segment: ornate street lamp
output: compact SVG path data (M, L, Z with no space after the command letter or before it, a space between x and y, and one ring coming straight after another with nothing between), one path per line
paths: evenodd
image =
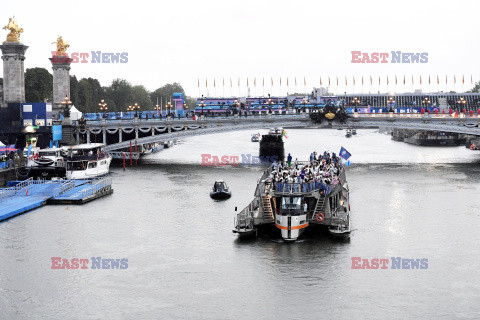
M425 113L429 114L428 113L428 106L431 102L428 97L425 97L422 101L423 105L424 103L424 107Z
M358 105L360 102L360 100L356 97L352 100L352 104L353 102L355 109L354 107L354 112L358 112Z
M100 109L103 113L103 114L105 118L108 109L107 102L106 104L103 98L99 104L98 104L100 108Z
M204 113L204 107L206 106L204 102L203 97L200 103L200 106L202 111L201 112L202 117Z
M64 105L64 109L63 113L65 119L66 118L70 117L70 111L69 106L73 104L71 100L70 100L67 95L63 101L62 102L63 107Z

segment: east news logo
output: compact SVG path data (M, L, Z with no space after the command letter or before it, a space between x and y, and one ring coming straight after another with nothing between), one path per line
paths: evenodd
M428 269L428 258L416 259L396 257L391 257L391 259L385 258L376 258L370 259L358 257L351 257L352 264L350 269Z
M410 63L428 63L428 52L417 53L409 52L396 51L386 52L372 52L372 53L357 51L351 51L352 58L351 63L403 63L401 64Z
M58 257L51 257L51 269L128 269L128 258L116 259L107 259L99 257L91 257L91 260L87 258L75 258L69 259Z

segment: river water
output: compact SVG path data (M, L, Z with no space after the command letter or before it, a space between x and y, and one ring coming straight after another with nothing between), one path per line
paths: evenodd
M218 167L201 167L201 154L221 155L258 155L258 144L250 142L251 131L239 131L226 134L194 137L179 142L174 147L148 157L146 165L124 169L112 167L114 194L82 206L47 206L0 223L0 318L97 319L101 318L162 319L247 319L426 318L480 318L480 261L478 249L480 245L480 155L463 147L420 147L392 141L389 136L373 130L358 130L358 135L347 140L343 131L329 130L289 129L285 145L287 151L300 160L306 159L313 150L338 152L342 145L353 154L346 178L350 184L353 232L349 241L336 241L326 235L289 244L267 238L242 242L232 233L235 205L241 209L252 200L254 190L263 168L253 165ZM128 269L52 269L51 257L78 258L128 259ZM398 257L406 259L428 259L428 269L380 269L352 269L352 257L387 259ZM224 179L233 191L232 199L221 202L211 201L209 193L215 179Z

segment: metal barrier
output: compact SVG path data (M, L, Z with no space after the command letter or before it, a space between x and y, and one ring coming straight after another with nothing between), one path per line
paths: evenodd
M54 189L53 195L55 196L55 197L60 195L71 189L76 186L75 180L62 180L64 181L60 181L60 186Z
M103 179L99 180L95 180L91 181L96 183L91 184L88 188L78 192L70 197L71 198L75 198L81 195L82 199L84 199L92 196L96 194L101 189L112 185L112 178L105 178Z
M14 195L16 192L15 188L3 188L5 189L0 189L0 203L1 203L5 200L10 196Z
M16 185L15 186L15 191L17 192L23 188L29 186L32 182L33 184L33 177L31 177L21 182Z
M107 154L112 156L113 159L123 159L125 155L125 159L128 160L130 159L130 152L126 151L127 152L115 151L107 151ZM140 159L141 153L142 152L132 152L132 158L133 160L137 160Z

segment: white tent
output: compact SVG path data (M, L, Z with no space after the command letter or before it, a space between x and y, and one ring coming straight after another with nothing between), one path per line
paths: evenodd
M5 146L2 142L1 140L0 142L0 147L5 147Z
M71 120L77 120L81 118L82 116L82 112L80 112L73 104L72 107L70 109L70 116Z

